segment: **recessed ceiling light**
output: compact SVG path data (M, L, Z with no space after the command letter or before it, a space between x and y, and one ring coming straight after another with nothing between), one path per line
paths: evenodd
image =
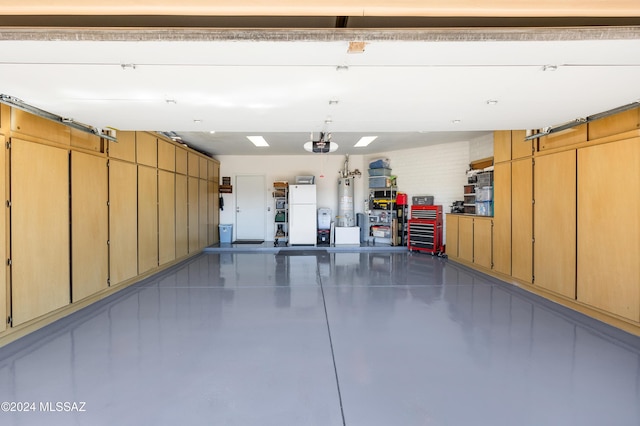
M268 147L269 145L265 139L261 136L247 136L248 139L257 147Z
M325 124L327 124L332 123L332 119L329 115L325 120L325 122L324 120Z
M364 136L353 146L356 147L365 147L367 146L377 138L377 136Z
M174 99L166 99L165 102L169 104L177 104L177 101Z
M345 65L340 65L336 67L336 71L340 72L344 72L349 70L349 67Z
M461 122L461 120L459 119L456 119L452 120L452 123L455 124L460 124Z
M487 100L486 103L488 105L495 105L499 102L497 100L491 99L489 100Z
M202 123L202 120L201 119L195 119L192 121L196 124L198 124Z
M215 134L215 130L212 130L208 132L211 134Z
M329 100L329 105L335 105L339 103L339 100L335 98Z
M542 71L556 71L558 68L558 66L556 65L545 65L542 67Z

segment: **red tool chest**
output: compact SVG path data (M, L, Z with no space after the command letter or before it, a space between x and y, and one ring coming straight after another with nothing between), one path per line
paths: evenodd
M438 255L443 253L442 230L443 226L442 205L411 205L411 217L408 222L408 247L410 251L422 251Z

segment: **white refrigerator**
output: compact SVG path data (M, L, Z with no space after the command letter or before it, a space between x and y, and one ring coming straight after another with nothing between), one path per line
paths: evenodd
M308 184L290 185L289 190L289 245L315 245L317 241L316 192L316 185Z

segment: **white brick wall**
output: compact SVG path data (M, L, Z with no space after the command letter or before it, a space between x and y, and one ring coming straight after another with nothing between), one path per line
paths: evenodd
M470 140L469 143L469 162L490 157L493 157L493 133L489 134L489 135Z

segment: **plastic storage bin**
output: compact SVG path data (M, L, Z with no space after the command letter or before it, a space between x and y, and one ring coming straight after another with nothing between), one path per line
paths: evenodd
M370 177L369 180L369 188L386 188L391 187L391 179L387 177L381 176L379 177Z
M232 233L233 225L231 224L219 224L220 243L231 243L232 241Z
M491 186L486 186L484 187L477 187L476 190L476 201L479 202L492 201L493 199L493 187Z
M378 169L373 168L375 169L370 169L368 170L369 176L391 176L391 174L392 170L388 168L376 168Z

